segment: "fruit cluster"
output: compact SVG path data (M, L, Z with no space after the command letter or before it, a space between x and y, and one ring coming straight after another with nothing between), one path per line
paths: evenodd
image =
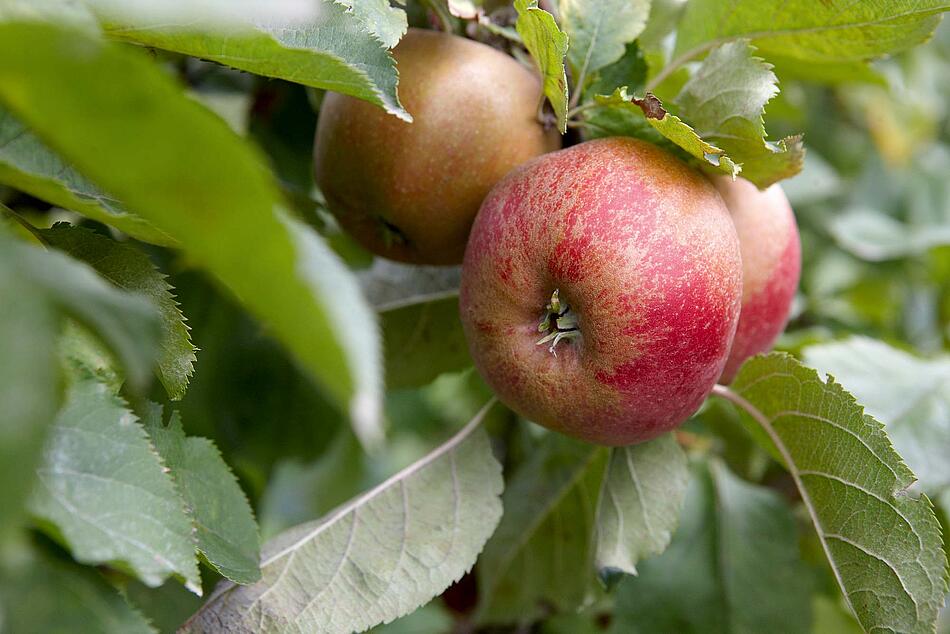
M400 94L415 122L405 123L353 98L329 93L321 110L315 146L315 177L339 223L373 253L409 263L454 264L463 261L460 314L475 366L504 403L526 418L579 439L609 446L647 441L679 425L697 409L717 381L730 382L745 359L770 348L786 324L800 273L800 239L792 210L778 185L761 192L747 181L705 176L659 147L633 138L609 138L584 142L559 151L560 137L539 122L540 80L519 63L496 49L455 36L412 29L394 51L401 73Z

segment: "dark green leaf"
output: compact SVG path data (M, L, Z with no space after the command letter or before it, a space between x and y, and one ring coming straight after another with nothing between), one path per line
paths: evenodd
M158 308L161 318L162 333L157 373L171 399L177 400L184 396L196 357L187 325L164 274L160 272L143 252L129 245L120 243L85 229L59 222L52 229L44 230L42 234L50 245L91 266L104 278L125 291L144 295Z
M197 549L221 575L237 583L252 583L260 578L260 546L257 527L251 508L235 477L223 459L213 442L204 438L186 437L178 413L173 413L168 424L163 424L161 407L152 403L143 423L164 464L170 472L196 530Z
M758 634L764 632L781 632L785 634L807 634L810 630L811 612L808 573L798 553L795 520L787 504L773 491L741 481L718 462L696 465L679 528L669 548L660 557L643 562L638 577L627 577L617 590L616 622L610 632L638 633L673 632L684 634Z
M596 590L593 536L597 498L603 480L608 450L552 433L546 436L542 445L531 454L528 462L517 471L509 483L503 499L505 511L502 521L479 560L478 571L480 602L475 618L484 623L530 623L550 609L570 611L584 604Z

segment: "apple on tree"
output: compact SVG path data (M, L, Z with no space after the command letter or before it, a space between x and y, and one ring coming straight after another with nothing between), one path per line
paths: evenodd
M745 360L756 354L768 351L785 328L798 285L801 267L801 246L795 217L783 190L776 184L761 192L744 178L736 180L723 176L712 179L729 210L738 235L743 265L743 289L741 313L732 347L720 382L730 383Z
M485 195L509 170L540 154L560 147L560 135L538 122L537 109L542 94L539 76L506 54L489 46L453 35L412 28L394 50L400 74L399 93L404 106L413 116L413 123L401 121L372 104L337 93L327 93L320 112L314 148L315 177L331 211L345 229L370 251L393 260L424 264L456 264L461 262L471 224Z
M709 180L657 146L636 139L614 138L591 141L537 158L508 175L488 195L474 223L464 260L460 301L461 318L474 363L502 401L524 417L577 438L604 445L623 445L649 440L680 424L698 408L724 369L739 316L742 293L742 265L736 232L722 199Z

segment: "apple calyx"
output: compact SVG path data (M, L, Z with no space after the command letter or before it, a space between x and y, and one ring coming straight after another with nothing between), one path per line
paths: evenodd
M559 297L559 289L555 289L547 305L538 327L538 332L546 334L535 345L541 345L551 342L549 351L556 356L556 345L563 340L569 340L577 338L581 335L576 316L571 310L569 305L565 302L562 303Z

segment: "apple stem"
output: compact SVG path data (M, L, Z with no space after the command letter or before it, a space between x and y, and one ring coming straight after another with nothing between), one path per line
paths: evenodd
M571 340L577 338L581 335L576 316L570 309L569 304L561 302L559 295L559 289L555 289L547 305L538 327L538 332L547 334L537 341L535 345L541 345L551 342L549 350L556 357L556 345L563 340Z

